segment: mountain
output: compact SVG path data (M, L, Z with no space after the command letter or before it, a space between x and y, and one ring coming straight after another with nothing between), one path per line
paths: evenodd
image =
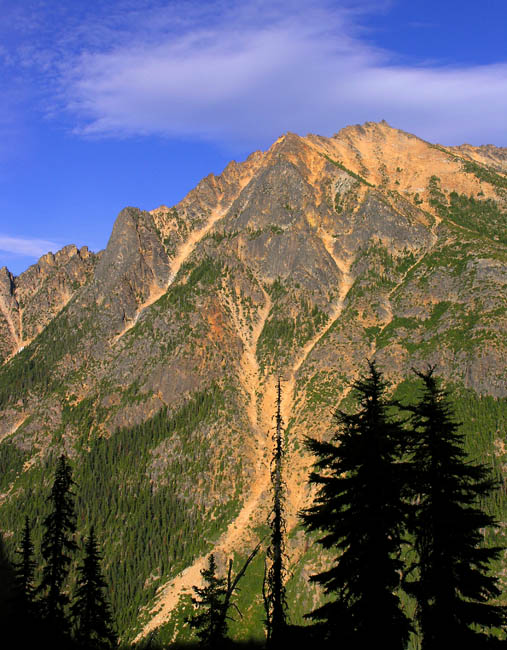
M4 361L37 336L69 301L78 288L90 280L98 256L89 251L86 246L78 250L73 244L65 247L54 255L50 253L43 256L36 265L32 266L18 277L14 277L6 267L0 268L0 360Z
M207 553L214 549L222 570L228 557L244 558L263 534L270 500L269 477L276 378L281 375L287 450L286 463L288 545L291 573L288 589L294 623L320 598L306 579L325 559L297 525L297 512L310 498L307 480L312 460L302 446L304 435L325 436L332 431L332 410L353 403L349 383L365 369L365 360L375 358L401 400L416 390L411 369L433 364L452 390L470 456L490 462L505 487L506 467L505 283L507 224L507 150L490 146L442 147L379 122L347 127L332 137L283 135L266 151L251 154L244 163L231 162L219 176L209 175L177 205L148 211L127 207L119 213L106 249L97 254L71 246L45 257L18 277L0 269L0 441L1 494L0 528L8 542L20 531L25 511L39 523L34 532L37 541L55 457L64 448L74 465L80 528L95 522L121 635L128 640L162 626L162 638L185 638L183 591L198 583ZM247 574L240 598L245 619L231 626L237 637L262 636L262 557L258 556ZM490 535L505 544L506 488L489 505L503 524ZM505 577L505 563L496 569Z

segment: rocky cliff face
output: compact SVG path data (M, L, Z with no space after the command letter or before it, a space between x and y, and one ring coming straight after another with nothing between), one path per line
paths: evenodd
M479 147L475 147L471 145L465 144L457 147L450 147L448 150L455 151L457 155L462 155L466 160L475 161L500 172L507 173L507 148L503 148L492 145L484 145Z
M376 358L394 385L404 381L412 368L436 363L443 378L474 395L505 396L505 288L507 183L505 151L491 146L442 148L380 122L345 128L331 138L285 134L268 151L254 153L243 163L231 163L220 176L208 176L176 206L147 212L128 207L119 214L106 250L96 256L71 246L45 257L18 278L0 270L0 351L6 361L0 375L1 448L19 458L7 482L0 515L1 526L11 531L14 503L53 451L64 446L82 469L103 446L111 449L106 472L127 482L108 484L107 490L123 492L113 517L144 517L124 484L150 499L175 498L184 519L170 525L183 532L192 523L202 539L192 550L174 551L172 566L163 568L161 541L141 569L133 543L124 538L126 559L148 584L161 585L169 575L177 580L160 594L159 613L143 622L145 633L168 620L183 589L198 581L205 551L212 547L224 557L256 539L256 526L265 520L269 481L270 430L276 376L283 376L283 412L288 434L288 528L296 526L296 512L305 502L309 462L300 442L305 434L324 435L330 424L328 413L347 397L351 380L364 368L365 358ZM301 581L312 562L295 527L288 550ZM135 629L137 610L125 606L123 633ZM137 461L131 465L124 442L128 426ZM149 601L152 592L130 585L140 603ZM105 553L112 563L119 558L118 544L105 545ZM106 516L99 512L97 526L105 526ZM92 480L81 468L83 486ZM156 424L161 416L172 425ZM183 577L177 572L190 565Z
M0 357L3 361L32 341L64 307L76 291L91 279L97 256L89 251L86 246L78 250L75 245L68 245L55 254L49 253L45 255L34 265L17 277L12 276L6 267L0 268Z

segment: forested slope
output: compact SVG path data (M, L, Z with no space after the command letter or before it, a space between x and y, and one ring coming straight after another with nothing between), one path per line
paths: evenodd
M64 449L75 469L79 529L85 533L93 521L104 555L113 606L121 635L126 639L166 623L166 637L188 634L180 614L170 615L183 590L190 587L209 550L216 549L220 568L231 553L245 557L263 534L269 503L269 464L276 378L283 378L282 412L286 424L289 556L292 569L287 595L299 594L293 616L296 623L317 596L307 584L308 573L325 560L297 526L297 513L310 497L307 481L311 459L301 443L305 435L329 436L333 408L350 405L349 385L371 358L376 360L400 396L411 393L411 369L436 364L439 373L453 388L457 417L463 420L470 454L491 464L505 486L505 310L507 182L501 150L445 149L380 123L345 128L332 138L285 134L268 151L252 154L244 163L231 163L220 176L210 175L177 205L147 212L128 207L119 214L106 250L97 255L68 248L41 284L44 262L17 279L4 272L10 283L1 303L4 363L0 369L0 527L11 550L26 513L33 519L37 547L54 461ZM241 592L245 619L231 627L238 638L262 637L261 556L253 564ZM19 334L21 300L15 297L29 281L35 283L25 296L49 296L39 322ZM505 488L488 505L506 528ZM55 281L66 297L54 301L53 274L72 279ZM183 568L195 569L177 578Z

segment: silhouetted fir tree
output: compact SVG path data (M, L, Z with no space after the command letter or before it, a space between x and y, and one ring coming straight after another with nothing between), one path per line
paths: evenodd
M271 537L267 552L267 559L268 563L263 588L263 592L266 615L267 643L269 648L279 645L286 631L287 621L287 608L285 588L285 568L284 563L285 537L286 531L284 513L283 450L283 423L281 413L281 382L279 377L277 385L276 422L274 437L275 446L271 463L271 477L273 500L273 506L269 522L271 530Z
M300 515L308 531L319 531L322 535L318 541L325 548L335 551L335 560L328 570L312 576L311 580L320 584L326 593L335 597L306 616L316 621L316 632L320 632L324 642L332 643L341 648L373 648L381 645L392 650L400 650L406 646L411 626L401 607L398 591L403 564L399 556L408 508L401 497L406 480L406 465L400 461L403 451L404 432L400 424L389 415L390 402L385 397L386 385L374 362L369 362L369 373L354 383L353 387L359 399L360 408L352 415L338 409L333 416L339 428L329 442L307 438L306 447L318 457L309 480L318 487L314 504Z
M21 642L24 640L23 635L19 635L18 625L20 618L20 610L18 606L18 600L16 597L16 577L5 546L2 533L0 530L0 628L2 631L2 638L12 636L13 639L18 634L18 638ZM19 643L17 647L21 647L21 643Z
M72 558L71 554L76 550L77 546L73 538L76 527L72 488L73 483L71 467L63 453L58 461L53 484L49 499L52 509L43 522L44 530L41 548L41 554L46 563L42 570L42 579L37 591L41 594L41 605L47 633L55 639L64 639L68 637L70 630L70 624L66 615L66 608L70 600L64 589Z
M507 622L507 608L487 602L499 596L498 579L488 575L489 563L500 555L501 548L488 548L483 545L483 530L497 522L479 508L479 498L487 496L495 488L488 467L467 461L458 424L454 421L447 392L439 387L430 366L426 372L417 374L424 383L423 393L417 405L407 407L412 414L411 423L415 447L413 458L413 490L417 507L411 527L418 559L416 579L407 583L406 589L415 596L417 603L416 615L422 637L422 650L442 650L452 647L476 649L494 647L494 641L486 632Z
M101 570L100 563L101 559L93 527L88 538L85 543L85 556L82 563L78 568L78 577L74 600L71 610L72 616L75 623L75 638L79 647L85 649L94 649L101 650L114 647L116 643L110 606L106 594L106 585Z
M29 517L26 516L19 546L16 550L16 554L20 559L13 564L14 574L14 585L12 605L12 621L20 647L32 647L41 642L41 636L43 632L38 604L36 600L36 590L34 584L34 576L36 565L34 558L34 545L32 541Z
M16 552L20 559L14 565L18 596L20 603L29 616L35 614L35 605L34 601L35 597L34 575L36 564L34 557L34 546L31 537L31 532L29 518L30 517L26 516L20 546Z
M208 567L200 571L206 585L201 588L194 585L193 589L197 598L192 597L192 603L197 607L198 611L194 616L188 619L190 626L195 629L201 645L207 648L222 648L227 632L227 625L225 607L225 601L227 594L226 580L216 576L216 565L214 554L210 554L208 561Z

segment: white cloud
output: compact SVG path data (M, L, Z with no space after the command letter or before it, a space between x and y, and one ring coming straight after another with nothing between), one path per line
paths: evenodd
M13 237L2 235L0 233L0 250L9 253L17 255L38 258L50 251L55 251L60 250L61 246L53 242L41 239L34 239Z
M140 35L107 51L83 53L66 73L65 88L68 109L80 118L80 133L92 135L128 136L140 134L193 137L232 143L268 142L287 130L330 134L345 124L370 119L383 119L432 140L459 142L470 138L492 140L504 137L505 116L507 112L507 65L452 68L399 66L389 54L366 45L357 24L358 7L336 10L323 3L291 3L284 12L277 3L259 2L248 4L248 9L216 11L217 18L205 27L192 13L179 15L178 33L165 30L162 18L159 31L150 30L147 40Z
M56 99L53 91L47 111L54 117L64 107L80 135L121 137L148 135L204 139L234 146L267 144L286 130L331 134L346 124L386 118L390 123L428 139L449 144L467 141L505 144L505 116L507 112L507 63L483 66L442 67L433 62L420 66L401 65L395 53L377 49L367 43L368 32L360 25L363 14L387 10L392 0L288 0L208 1L118 0L114 7L67 15L66 19L48 21L46 50L24 53L24 66L28 60L44 69L50 88L58 88Z

